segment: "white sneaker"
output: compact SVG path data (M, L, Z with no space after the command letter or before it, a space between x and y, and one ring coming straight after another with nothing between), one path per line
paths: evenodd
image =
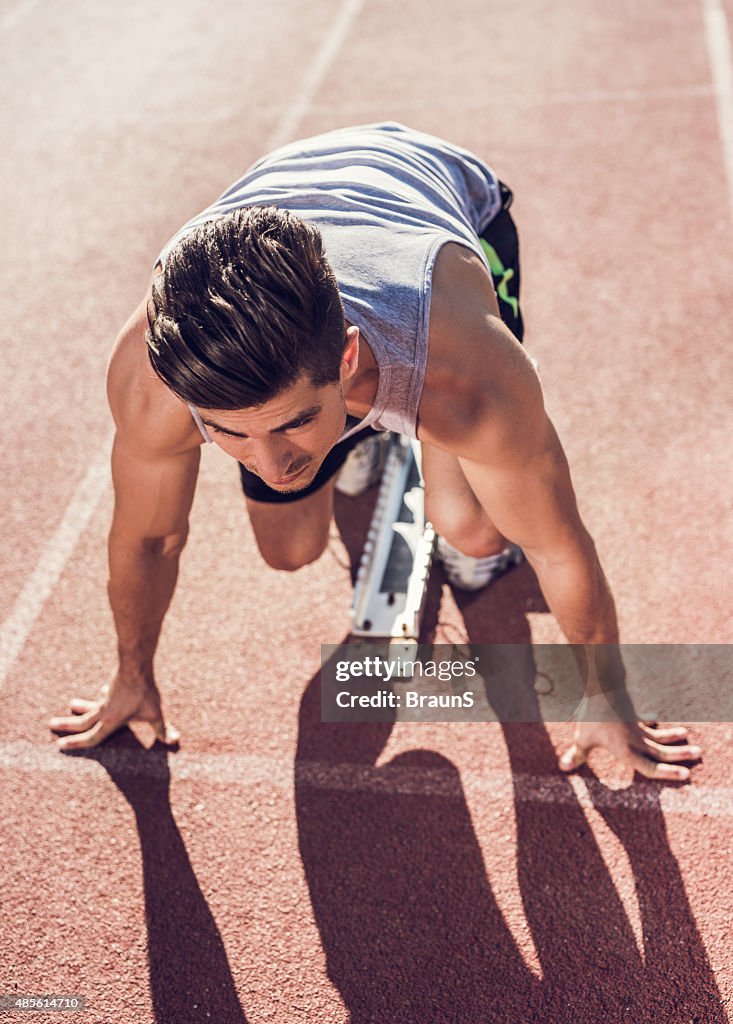
M380 478L383 467L383 459L384 439L387 435L380 434L369 437L362 441L350 451L336 479L335 488L338 492L348 496L357 496L361 494Z
M450 583L458 589L473 591L487 586L511 568L521 563L524 557L521 548L511 543L502 551L493 555L477 558L464 554L447 542L443 537L438 537L437 553Z

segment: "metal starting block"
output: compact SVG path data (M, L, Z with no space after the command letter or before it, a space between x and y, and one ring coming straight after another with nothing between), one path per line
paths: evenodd
M421 471L419 442L393 433L389 440L382 480L357 575L351 611L354 637L388 640L391 651L398 657L402 646L408 652L413 649L418 639L436 533L425 519L424 490Z

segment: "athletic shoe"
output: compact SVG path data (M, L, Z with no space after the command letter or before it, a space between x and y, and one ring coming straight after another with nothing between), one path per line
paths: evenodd
M364 492L379 479L383 468L383 440L386 435L380 434L365 439L355 446L349 453L336 479L335 488L338 492L348 496L358 496Z
M496 554L478 558L465 555L447 542L443 537L439 537L437 544L437 555L442 564L450 583L456 588L469 591L475 591L487 586L511 568L521 563L524 557L521 548L511 543L502 551Z

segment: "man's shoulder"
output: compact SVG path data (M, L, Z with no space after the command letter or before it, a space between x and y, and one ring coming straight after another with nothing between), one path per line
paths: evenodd
M488 441L492 435L498 445L506 444L525 421L543 410L541 390L532 362L501 319L491 276L480 258L469 249L451 242L441 248L433 272L427 366L419 412L419 434L425 440L472 458L469 451L462 451L468 439L480 435Z
M195 447L204 441L186 405L166 387L153 370L147 355L145 336L148 326L147 315L148 293L120 331L110 355L107 373L107 393L118 436L128 448L145 457L175 454Z

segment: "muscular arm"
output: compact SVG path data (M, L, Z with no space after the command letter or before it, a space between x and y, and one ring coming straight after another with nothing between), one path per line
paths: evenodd
M565 454L544 406L541 385L531 361L500 319L490 278L477 258L458 246L446 246L440 255L433 279L433 301L430 324L430 362L420 410L420 437L456 455L469 484L494 525L505 536L522 547L537 574L546 599L569 642L614 643L618 638L614 605L591 538L580 517Z
M420 409L422 439L455 454L474 493L498 531L522 547L535 570L549 606L570 643L576 646L579 666L586 681L586 695L593 697L591 709L576 730L575 744L559 762L565 770L579 765L593 746L603 746L648 777L679 780L689 777L689 770L672 762L700 757L698 747L668 745L670 741L686 739L685 728L657 730L627 719L630 707L618 645L618 627L613 599L591 538L580 517L565 454L544 406L541 385L529 359L500 319L490 280L477 258L460 249L436 265L430 335L432 365ZM615 690L611 708L606 696Z
M569 643L617 643L618 629L613 599L591 538L580 517L567 461L558 436L544 409L541 391L530 366L525 381L518 382L514 394L503 398L503 416L488 409L484 423L479 421L467 435L466 454L459 459L468 481L497 529L505 536L521 546L536 573L546 599ZM517 433L513 424L523 424Z
M159 739L174 743L178 735L165 721L152 665L162 624L176 585L179 560L188 532L188 517L194 493L200 457L200 437L185 407L158 381L148 363L144 335L147 324L143 302L123 330L113 351L108 374L108 397L116 428L111 462L115 500L109 539L109 595L118 641L118 667L101 698L93 701L77 699L70 703L71 716L52 719L51 729L74 734L58 741L62 750L95 746L127 721L142 720L151 723Z
M162 623L176 584L179 560L188 532L188 516L194 492L200 456L199 448L175 454L146 458L126 446L125 438L118 433L113 446L112 467L115 495L115 507L109 538L109 571L108 592L117 632L120 664L132 673L152 680L152 663Z

